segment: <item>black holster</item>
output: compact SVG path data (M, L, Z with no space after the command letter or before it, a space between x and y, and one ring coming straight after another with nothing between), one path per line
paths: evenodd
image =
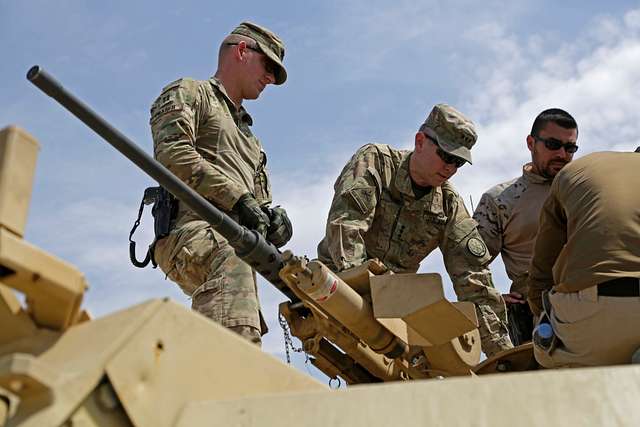
M137 218L131 231L129 237L129 246L130 258L133 265L140 268L144 268L151 262L155 269L157 264L154 258L154 248L157 241L165 237L170 233L172 226L172 222L176 218L178 209L178 200L170 193L162 187L150 187L145 189L142 201L141 202ZM132 239L135 231L139 225L145 205L149 205L153 204L152 209L152 213L154 220L154 240L149 246L145 257L142 261L138 261L135 250L136 242Z
M510 337L514 345L517 346L532 340L533 324L533 315L528 305L528 304L517 304L507 304L508 318L508 329Z
M172 227L172 221L177 217L178 201L172 194L162 187L150 187L157 189L157 196L152 208L152 214L154 218L154 226L155 240L159 240L169 235Z

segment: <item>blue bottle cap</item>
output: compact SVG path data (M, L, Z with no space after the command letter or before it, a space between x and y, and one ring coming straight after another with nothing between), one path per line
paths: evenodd
M552 326L548 323L540 323L536 329L539 336L544 339L551 338L553 335L553 331Z

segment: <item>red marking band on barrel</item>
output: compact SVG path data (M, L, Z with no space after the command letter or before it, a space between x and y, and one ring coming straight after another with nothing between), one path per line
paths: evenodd
M336 293L335 292L337 289L337 282L335 279L330 289L330 294Z
M326 301L337 291L338 285L337 280L332 277L328 277L326 281L320 285L312 292L307 294L315 301L321 303Z
M335 279L329 289L329 294L318 298L314 301L318 302L323 302L327 300L337 289L337 282Z

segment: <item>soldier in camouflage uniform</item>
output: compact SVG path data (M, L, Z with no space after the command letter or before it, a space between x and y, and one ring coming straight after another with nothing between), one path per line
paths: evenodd
M275 34L255 24L243 22L220 45L217 72L208 80L180 79L166 86L151 108L151 123L155 158L205 198L242 224L261 233L279 247L291 237L291 230L273 226L288 221L282 208L270 209L271 193L266 167L266 156L259 141L251 132L252 118L241 105L244 99L256 99L268 84L283 84L287 76L283 65L284 45ZM192 308L259 345L266 327L259 311L255 272L237 256L226 240L185 206L180 204L169 235L155 243L155 258L161 268L192 300Z
M533 318L526 302L528 292L527 285L528 271L538 227L540 212L548 194L553 178L571 160L577 148L576 142L578 134L577 124L572 116L564 110L555 108L545 110L538 115L534 121L531 132L527 137L527 146L531 153L531 162L524 165L522 176L497 185L484 193L472 217L479 223L478 229L488 247L492 261L500 253L508 276L512 282L509 294L503 296L508 305L511 324L523 326L511 329L513 336L517 330L520 337L511 336L514 343L520 344L531 339Z
M477 308L483 350L488 356L512 347L507 331L504 300L493 285L490 273L486 266L490 256L461 198L448 180L465 162L471 163L471 149L477 137L473 123L449 105L440 104L435 106L415 137L415 151L397 150L383 144L368 144L359 149L342 171L334 186L335 193L328 218L325 237L318 246L318 258L336 272L362 264L368 259L377 258L392 271L399 273L416 273L421 261L439 246L459 300L473 301Z

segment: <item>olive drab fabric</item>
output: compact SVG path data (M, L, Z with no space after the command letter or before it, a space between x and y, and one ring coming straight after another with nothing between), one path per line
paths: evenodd
M510 291L518 292L526 298L527 294L527 273L533 252L533 248L538 229L540 211L549 191L552 179L543 177L533 172L531 162L523 166L522 176L495 186L484 193L473 215L478 225L478 230L488 248L492 260L500 254L504 263L507 274L512 283Z
M412 152L396 150L383 144L368 144L359 149L343 169L334 186L335 193L328 218L325 237L318 246L318 258L333 270L340 271L359 265L371 258L377 258L390 269L399 273L412 273L417 271L421 261L436 248L440 248L445 264L459 299L474 302L477 308L484 352L490 354L512 347L507 334L505 305L499 292L494 288L490 273L486 266L490 255L477 230L475 221L470 217L460 197L450 183L435 188L419 199L414 194L409 173L409 159Z
M630 363L632 355L640 345L640 244L640 206L637 189L640 185L640 153L600 152L587 155L568 164L556 175L541 213L539 229L530 270L529 303L534 313L541 313L542 293L548 291L550 307L547 314L558 339L554 348L546 350L534 344L534 353L539 363L545 367L584 366Z
M252 119L242 106L237 110L219 80L212 78L205 81L181 79L166 86L151 108L151 123L155 158L200 194L237 220L237 215L231 210L241 196L250 193L263 207L271 203L271 191L266 168L266 156L259 141L251 132ZM250 332L248 339L259 343L261 329L255 280L252 270L237 257L227 241L185 206L181 203L170 236L156 243L155 256L162 270L173 280L177 282L186 294L192 296L192 305L194 309L230 328Z
M530 269L529 290L529 301L535 314L540 312L542 292L552 289L559 292L576 292L608 280L624 277L640 277L640 245L638 245L640 233L640 204L638 200L637 190L640 185L640 155L633 153L601 152L585 156L568 164L556 175L541 213L539 229Z

